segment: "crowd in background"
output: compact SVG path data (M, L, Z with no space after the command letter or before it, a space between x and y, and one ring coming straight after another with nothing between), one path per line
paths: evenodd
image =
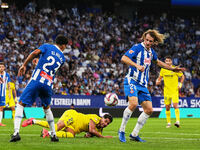
M159 59L163 60L166 55L172 56L174 65L180 65L188 69L184 74L186 78L180 93L181 97L188 96L193 96L200 97L200 20L198 16L190 18L182 18L178 16L173 16L166 13L140 17L140 18L135 17L130 20L124 18L110 13L100 11L96 12L91 9L80 13L76 7L69 10L43 9L36 11L35 6L26 7L24 10L18 10L14 5L6 10L0 10L0 60L6 63L7 70L16 86L18 96L22 93L29 79L34 68L33 64L29 63L25 77L17 77L17 72L27 56L35 49L44 43L52 43L57 35L61 33L67 36L69 40L67 48L63 52L67 61L60 71L57 73L54 86L54 93L66 95L70 94L77 95L98 95L105 94L109 92L114 92L120 95L124 96L123 87L123 80L128 68L120 62L122 55L134 44L141 42L141 36L143 32L149 29L156 29L165 34L167 38L164 45L159 45L155 47ZM149 90L152 96L163 96L163 86L156 86L155 81L159 74L160 68L152 64L149 85Z

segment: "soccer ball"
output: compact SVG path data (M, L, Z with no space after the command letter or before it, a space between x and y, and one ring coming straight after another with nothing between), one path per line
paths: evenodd
M118 104L118 96L114 93L110 93L106 94L106 96L104 97L104 101L107 106L114 106Z

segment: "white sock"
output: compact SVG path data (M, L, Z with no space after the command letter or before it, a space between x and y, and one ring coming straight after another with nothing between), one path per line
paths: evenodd
M35 119L31 120L33 121L33 124L35 124L37 120Z
M120 128L119 132L120 131L121 132L125 132L125 128L127 123L131 116L133 112L134 111L131 111L128 107L124 110L122 122Z
M18 132L19 133L21 121L22 120L24 107L22 105L18 104L17 105L15 113L14 128L14 132L15 130L14 134L15 136Z
M138 136L138 134L140 130L144 125L146 122L146 120L151 116L149 115L144 112L142 112L139 117L136 125L132 133L131 132L132 136Z
M0 124L2 122L3 112L4 111L0 111Z
M50 108L48 109L44 109L44 111L46 115L46 119L49 125L51 133L51 135L55 135L56 134L55 131L54 119L51 109Z

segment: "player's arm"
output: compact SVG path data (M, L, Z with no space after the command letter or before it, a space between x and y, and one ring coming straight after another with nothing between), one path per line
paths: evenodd
M3 82L3 78L0 77L0 84L4 83Z
M11 93L12 95L11 91L12 93L10 86L10 82L7 83L9 93L8 91L8 94L9 100L11 97Z
M177 72L180 71L185 71L186 69L185 68L181 68L178 66L174 67L170 66L167 64L157 59L157 65L163 68Z
M178 84L178 88L181 89L184 81L185 80L185 76L183 74L180 78L180 83Z
M145 68L143 67L145 66L141 66L132 61L128 56L124 55L123 55L121 59L122 62L128 65L136 67L139 71L143 72Z
M14 97L15 103L17 103L17 93L15 87L13 91L13 95Z
M25 74L27 64L35 58L40 54L41 54L41 50L39 49L37 49L33 51L27 58L24 62L22 66L20 68L18 72L18 76L20 76L24 74Z
M160 85L163 77L161 76L159 76L156 81L156 85Z
M96 129L96 125L93 120L90 120L89 125L89 133L92 135L94 135L101 138L112 138L112 136L104 136L99 133Z

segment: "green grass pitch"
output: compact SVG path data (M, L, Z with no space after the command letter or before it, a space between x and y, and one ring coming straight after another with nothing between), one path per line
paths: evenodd
M60 141L57 143L52 143L48 137L44 139L40 137L40 132L42 129L42 127L36 126L29 126L21 129L20 133L21 141L14 143L9 143L10 136L13 132L13 121L10 119L3 119L3 123L7 125L6 127L0 127L0 150L68 150L116 150L120 149L125 150L131 149L132 150L200 150L200 119L181 119L181 128L177 128L174 126L168 129L165 127L166 123L165 119L152 118L148 119L146 124L140 132L140 137L148 142L144 143L140 143L134 142L129 140L129 135L132 131L136 123L137 119L135 118L131 118L128 123L126 129L126 133L127 143L121 143L118 139L117 133L121 122L121 118L114 118L113 123L104 129L103 135L111 135L114 137L111 139L95 138L83 138L83 133L76 136L76 138L60 138ZM173 122L176 120L172 120Z

